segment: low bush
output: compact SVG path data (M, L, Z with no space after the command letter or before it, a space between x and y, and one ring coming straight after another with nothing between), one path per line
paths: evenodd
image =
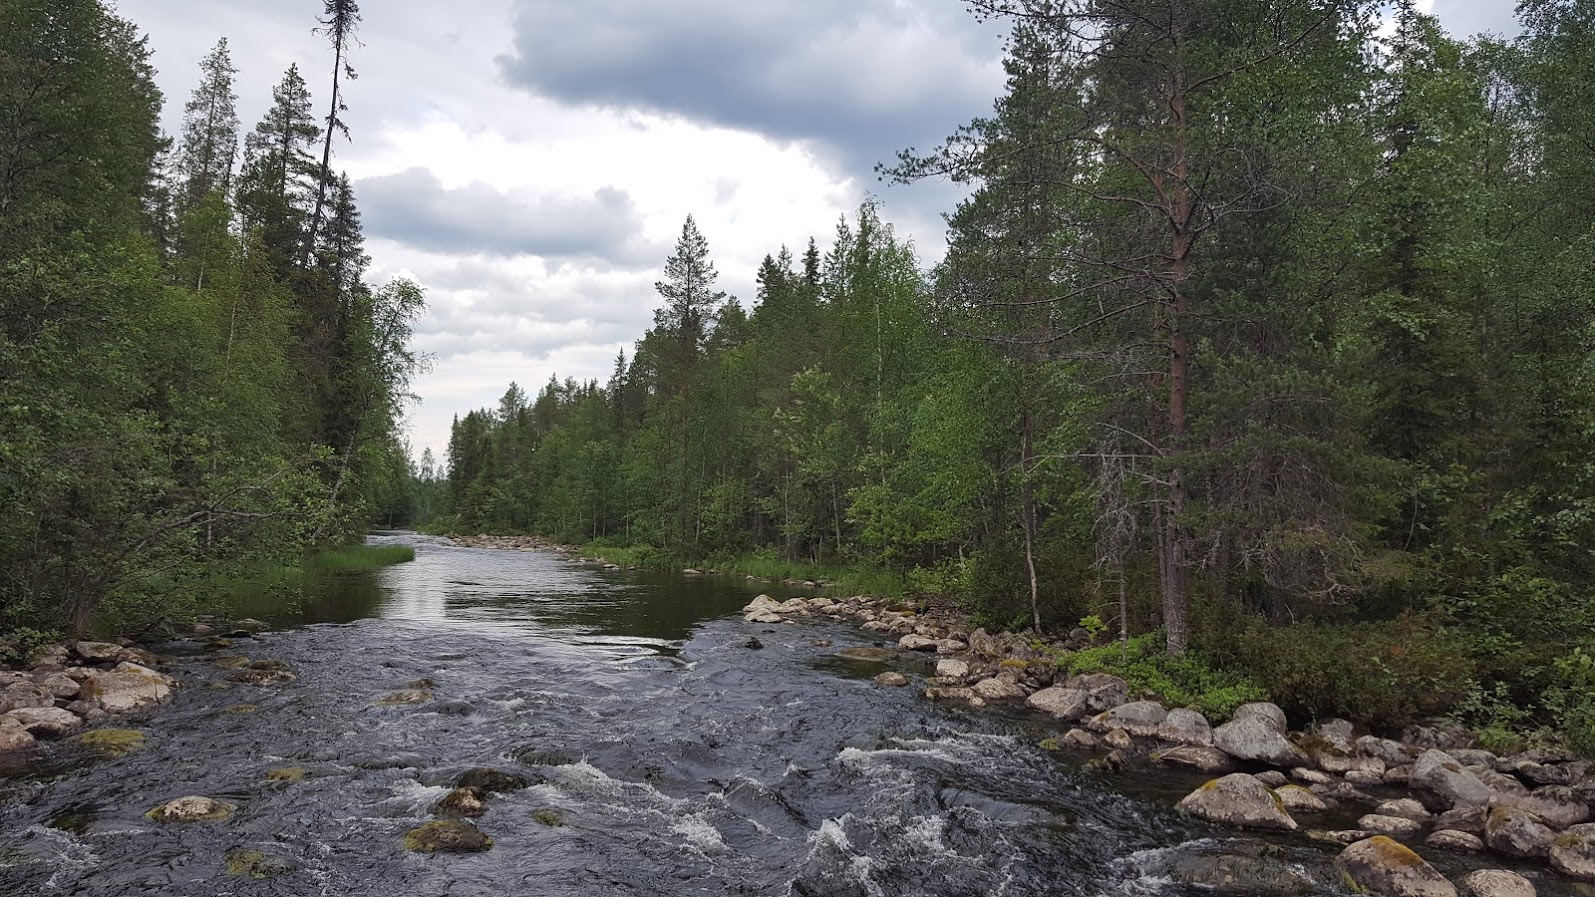
M1173 658L1166 653L1164 633L1157 631L1130 639L1126 645L1117 642L1063 655L1059 665L1070 675L1092 672L1105 672L1121 676L1128 682L1133 697L1150 693L1172 707L1189 707L1203 713L1215 722L1225 720L1242 704L1269 699L1267 691L1246 675L1216 668L1198 651Z

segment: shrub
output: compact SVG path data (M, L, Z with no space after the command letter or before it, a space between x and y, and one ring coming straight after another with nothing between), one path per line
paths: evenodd
M1106 672L1121 676L1128 682L1133 695L1152 693L1171 706L1188 706L1205 714L1215 721L1223 721L1241 704L1268 699L1267 692L1247 675L1216 668L1200 653L1190 652L1178 658L1166 654L1164 633L1157 631L1130 639L1128 644L1112 643L1064 655L1060 664L1070 675L1089 672Z

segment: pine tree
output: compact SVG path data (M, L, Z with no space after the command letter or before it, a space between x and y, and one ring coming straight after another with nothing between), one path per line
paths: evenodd
M182 188L183 208L191 208L212 191L220 191L225 198L231 193L233 172L238 151L239 121L234 90L234 81L237 70L231 62L226 38L222 38L201 63L201 81L185 106L179 165L183 180Z

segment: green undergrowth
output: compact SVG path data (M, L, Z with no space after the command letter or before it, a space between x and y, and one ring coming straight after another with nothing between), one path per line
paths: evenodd
M1201 654L1190 652L1177 658L1166 654L1163 632L1157 631L1130 639L1126 645L1117 642L1059 655L1059 668L1070 675L1086 673L1110 673L1123 677L1129 685L1132 697L1154 696L1170 707L1189 707L1203 713L1215 722L1226 720L1239 705L1270 698L1267 690L1243 674L1214 667Z
M583 546L580 551L584 556L600 558L609 563L658 572L677 572L684 569L715 570L725 575L750 576L775 582L786 580L824 582L826 587L852 594L864 594L884 598L901 598L908 588L904 578L893 572L862 566L823 565L785 559L772 552L757 552L745 554L690 558L678 553L649 546L619 545L599 540Z
M301 566L307 571L319 573L361 572L413 561L416 553L411 546L391 545L373 546L363 545L323 552L307 557Z

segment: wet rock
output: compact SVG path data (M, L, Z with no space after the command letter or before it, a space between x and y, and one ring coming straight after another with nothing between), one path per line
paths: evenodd
M762 609L746 614L744 618L744 622L759 624L779 624L784 622L784 619L777 613L772 610L766 609Z
M541 808L530 814L533 821L543 826L556 828L563 827L567 824L565 814L558 810L550 808Z
M1457 890L1447 879L1410 849L1387 837L1375 836L1351 845L1336 858L1336 865L1355 888L1385 897L1457 897Z
M1206 717L1197 711L1185 708L1177 708L1168 711L1167 715L1156 731L1155 736L1161 740L1178 744L1195 745L1212 745L1212 728Z
M1359 830L1313 830L1307 832L1307 836L1313 840L1344 845L1354 844L1373 837L1373 833L1366 832Z
M1101 728L1107 730L1120 729L1134 737L1153 737L1168 716L1168 711L1159 703L1152 701L1139 701L1120 705L1093 718L1092 728Z
M1119 750L1115 750L1102 757L1092 759L1085 764L1084 768L1089 771L1114 774L1121 773L1127 768L1128 764L1124 755Z
M529 766L560 766L571 765L577 762L578 758L559 749L532 748L520 751L516 755L516 761Z
M1408 798L1385 801L1378 805L1375 811L1379 815L1403 818L1425 823L1433 819L1433 815L1418 801Z
M1126 751L1133 747L1134 742L1132 736L1122 728L1113 728L1103 736L1103 743L1116 751Z
M742 643L742 647L749 649L762 649L764 646L763 642L756 637L750 637Z
M1360 790L1349 782L1339 781L1327 786L1317 785L1311 786L1312 792L1326 799L1341 802L1349 802L1373 805L1379 802L1376 798L1369 794Z
M297 868L293 861L287 858L271 855L259 850L248 848L234 848L225 855L224 866L228 874L259 879L265 879L290 873Z
M1153 755L1153 760L1161 764L1188 768L1211 773L1229 772L1235 768L1235 761L1227 754L1212 747L1197 745L1185 745L1165 750Z
M1298 826L1274 793L1252 776L1237 773L1210 781L1179 802L1178 809L1192 816L1219 824L1244 828L1279 831L1295 831Z
M1242 897L1261 894L1278 895L1305 894L1312 892L1312 884L1285 861L1263 856L1222 855L1183 856L1168 873L1174 881L1207 889L1221 897Z
M421 690L408 689L389 693L379 698L375 703L379 706L409 706L423 704L434 699L433 692Z
M974 709L982 709L985 705L985 701L969 688L957 688L934 687L925 689L922 693L923 697L931 700L961 702Z
M913 633L909 633L900 639L898 645L902 650L935 652L938 647L939 643L936 639Z
M1276 770L1269 770L1264 772L1254 774L1254 777L1271 788L1277 788L1286 785L1289 780L1283 773Z
M95 702L108 713L117 714L134 712L163 704L171 699L171 690L175 683L171 678L141 665L123 662L109 672L96 673L84 681L79 697Z
M1267 702L1256 702L1238 706L1231 716L1231 720L1258 719L1265 721L1273 728L1283 733L1287 728L1287 721L1283 710L1273 703Z
M1480 836L1484 834L1488 811L1486 807L1461 807L1442 813L1435 818L1435 829L1440 830L1456 830L1466 832Z
M1467 875L1462 881L1460 890L1463 897L1536 897L1536 890L1528 880L1515 873L1503 870L1477 870Z
M1125 703L1128 695L1128 685L1122 678L1106 674L1090 674L1071 678L1061 685L1055 685L1034 693L1026 701L1027 706L1065 721L1076 721L1089 715L1106 711Z
M111 663L116 662L123 649L120 645L110 643L86 641L76 641L72 647L73 652L83 660L93 663Z
M843 659L855 661L881 663L895 661L898 657L898 653L894 650L881 647L851 647L835 652L834 656Z
M265 775L265 781L276 784L290 784L304 780L309 774L307 768L294 766L275 768L267 771Z
M26 708L14 710L5 715L35 737L52 738L61 738L77 732L83 725L82 720L74 714L66 710L50 707L46 708Z
M43 708L55 707L56 696L50 691L30 681L10 685L0 692L0 714L20 709Z
M1549 851L1550 864L1556 870L1571 877L1584 881L1595 881L1595 824L1581 824L1573 826L1554 839Z
M999 677L992 677L977 682L972 688L975 694L987 702L998 701L1011 701L1020 700L1026 697L1026 692L1024 688L1005 678Z
M158 822L184 823L218 821L228 818L238 809L236 805L212 798L200 796L188 796L173 800L149 811L146 816Z
M1485 845L1481 838L1473 834L1457 830L1438 830L1429 835L1424 844L1428 846L1460 853L1476 853L1485 850Z
M1499 806L1513 807L1531 812L1549 827L1559 830L1590 821L1591 815L1590 806L1564 786L1548 786L1529 793L1497 793L1489 804L1492 809Z
M1065 747L1089 750L1095 749L1098 744L1096 736L1089 732L1082 729L1075 728L1064 734L1059 740L1060 744Z
M467 770L455 778L454 785L456 789L474 789L487 793L509 793L527 788L531 784L527 777L488 767L480 767ZM527 762L524 754L520 762Z
M452 820L434 820L406 833L404 837L404 848L413 852L436 853L463 853L482 852L491 848L493 843L491 838L469 823Z
M875 676L873 681L878 685L894 687L901 687L909 685L909 680L903 673L892 671L888 671Z
M1539 858L1547 855L1557 835L1533 814L1527 811L1505 806L1498 806L1489 811L1485 827L1484 841L1491 850L1506 856L1521 858Z
M264 622L250 618L244 618L233 622L228 625L226 634L235 637L252 635L266 630L270 627Z
M34 736L9 716L0 716L0 754L15 753L30 751L35 747L35 740Z
M1299 785L1284 785L1275 789L1275 793L1289 814L1326 812L1329 808L1325 801L1307 789Z
M970 673L970 665L966 661L945 658L937 661L935 671L936 676L944 679L957 680L967 677Z
M1290 778L1309 786L1331 786L1335 781L1333 777L1321 771L1305 767L1297 767L1290 770Z
M487 808L484 799L484 793L480 788L466 786L455 788L433 805L432 811L435 815L474 818L485 815Z
M146 736L141 732L135 730L117 729L100 729L87 732L75 737L73 741L91 750L106 756L115 757L143 748L147 742Z
M1238 760L1268 764L1272 766L1287 767L1307 765L1307 757L1287 739L1282 728L1275 726L1271 719L1261 714L1236 717L1213 731L1214 746ZM1251 707L1260 705L1245 705Z
M1462 806L1487 806L1493 793L1475 775L1442 750L1431 749L1424 752L1415 763L1410 785L1428 807L1437 810L1444 810Z
M1358 827L1362 830L1404 841L1413 839L1425 829L1424 823L1404 817L1369 814L1358 819Z

